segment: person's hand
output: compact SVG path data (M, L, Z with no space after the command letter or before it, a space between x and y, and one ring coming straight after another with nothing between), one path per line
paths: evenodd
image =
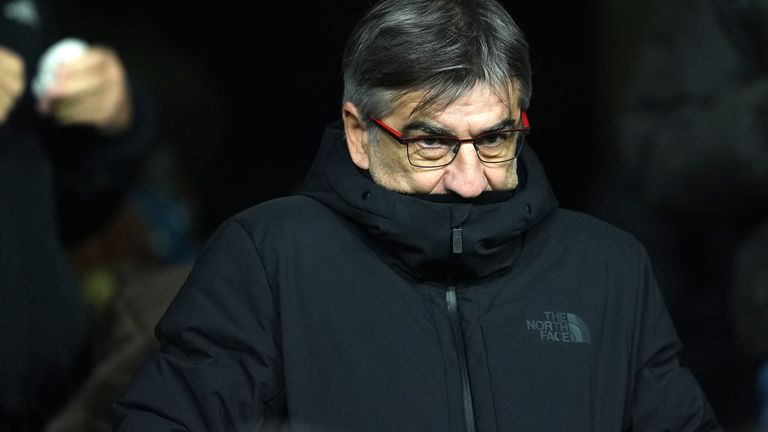
M119 132L129 127L132 116L132 105L124 68L117 54L109 47L95 46L88 49L82 57L62 65L56 70L56 83L43 94L38 103L38 109L42 114L51 115L60 125L83 125L92 126L105 132Z
M14 52L0 46L0 125L4 124L7 118L8 114L14 106L22 93L24 88L25 78L24 64L22 58Z

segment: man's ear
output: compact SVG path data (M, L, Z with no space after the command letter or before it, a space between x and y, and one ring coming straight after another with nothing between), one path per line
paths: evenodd
M349 152L353 162L358 167L365 170L369 169L369 145L366 128L366 122L361 118L357 109L351 102L344 102L342 109L342 114L345 131L345 135Z

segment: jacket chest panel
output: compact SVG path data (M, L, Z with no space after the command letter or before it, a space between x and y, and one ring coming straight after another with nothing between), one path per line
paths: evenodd
M520 268L478 285L458 287L457 300L464 349L459 349L447 308L445 287L432 287L409 280L387 264L369 244L350 230L301 232L299 244L323 245L319 248L283 248L284 255L267 266L274 285L280 288L281 326L290 339L283 338L284 361L292 373L286 377L290 411L297 417L331 429L368 430L374 424L380 427L405 417L420 430L461 430L463 422L460 356L465 358L478 430L618 430L621 419L605 417L600 411L622 412L627 371L615 369L626 361L628 343L621 319L613 310L627 311L624 300L615 295L612 278L599 262L566 262L572 256L551 250L544 259L521 259ZM404 396L402 388L413 388Z
M293 372L285 378L290 408L294 417L315 425L325 425L330 430L402 430L404 424L416 431L450 431L450 396L459 394L455 380L448 378L445 349L427 302L417 291L408 286L392 284L385 278L377 278L376 288L364 289L349 281L336 277L337 288L321 294L315 291L295 295L297 306L281 316L284 333L292 336L283 340L283 352L286 368Z
M593 271L599 264L590 263L579 266L560 266L564 271L553 273L546 271L550 267L545 261L541 267L535 265L490 282L463 290L460 305L464 311L469 367L476 401L492 400L496 425L499 430L620 430L621 416L610 417L603 413L622 413L629 384L627 369L631 350L632 308L631 296L620 295L629 287L620 285L609 273Z

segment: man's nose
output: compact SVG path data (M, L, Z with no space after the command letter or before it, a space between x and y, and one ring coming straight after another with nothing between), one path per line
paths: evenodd
M477 154L474 145L467 143L459 146L456 156L452 163L448 165L446 173L444 177L444 185L447 191L453 192L464 198L469 198L476 197L488 188L489 184L484 171L484 167Z

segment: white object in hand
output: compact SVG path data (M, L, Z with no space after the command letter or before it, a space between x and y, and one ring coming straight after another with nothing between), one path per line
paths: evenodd
M48 48L41 57L39 61L37 74L32 83L32 90L37 98L40 99L50 87L55 85L56 71L60 65L75 60L85 53L88 48L88 44L82 40L77 38L65 38Z

